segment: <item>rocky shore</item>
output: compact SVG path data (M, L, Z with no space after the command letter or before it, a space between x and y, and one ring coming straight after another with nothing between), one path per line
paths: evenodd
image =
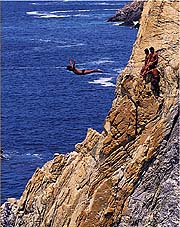
M133 2L129 3L128 3L121 9L117 11L115 15L108 19L108 22L123 22L118 25L122 26L129 26L138 28L139 26L139 21L142 13L143 7L145 0L134 0Z
M178 83L179 71L179 19L178 15L179 7L178 1L160 0L152 0L144 3L143 11L141 16L139 29L136 41L133 47L132 54L127 65L117 79L116 90L116 95L113 101L112 106L104 122L104 131L100 133L90 128L84 141L76 145L74 151L67 155L57 154L54 159L48 162L40 169L38 168L28 183L19 201L12 198L1 207L2 227L131 227L165 227L170 226L179 227L178 192L179 139ZM140 75L140 71L144 63L144 49L150 46L154 47L159 56L158 69L160 73L160 98L156 98L151 90L150 84L145 82Z

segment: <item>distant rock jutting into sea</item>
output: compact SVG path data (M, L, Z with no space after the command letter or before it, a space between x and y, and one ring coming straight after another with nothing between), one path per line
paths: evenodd
M122 26L129 26L137 28L139 27L139 21L142 13L143 7L145 1L143 0L134 0L133 2L129 3L128 3L121 9L116 12L117 13L106 21L111 22L123 22L118 25Z
M179 112L178 108L179 50L179 2L166 0L151 0L144 3L137 39L133 47L132 54L127 65L117 79L116 90L116 95L113 101L112 106L104 122L104 131L100 133L92 129L88 129L87 136L83 142L75 145L74 151L67 155L58 154L41 168L37 169L27 185L19 201L12 199L7 201L8 204L1 206L3 227L7 227L6 223L11 223L13 227L134 227L165 227L170 226L174 227L179 225L178 195L179 191L179 139ZM160 97L155 97L151 89L151 84L146 82L139 74L144 63L144 49L152 46L157 50L159 58L157 67L160 73Z

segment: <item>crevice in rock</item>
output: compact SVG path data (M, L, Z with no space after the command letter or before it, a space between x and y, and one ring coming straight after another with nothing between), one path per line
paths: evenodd
M179 117L179 110L178 108L176 115L174 117L172 124L172 126L169 133L166 135L164 139L168 142L171 136L175 126L178 121Z

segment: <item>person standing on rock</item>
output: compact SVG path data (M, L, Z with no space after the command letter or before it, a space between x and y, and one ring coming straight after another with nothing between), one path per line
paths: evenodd
M149 58L148 67L149 69L153 69L156 68L156 67L158 63L158 54L159 53L155 52L154 47L150 47L149 49L150 51Z
M76 68L76 64L75 66L76 62L74 60L70 59L70 65L67 66L67 70L72 71L76 74L79 75L84 75L97 72L98 73L102 73L103 71L99 69L95 69L93 70L89 69L91 70L83 69L83 70Z
M145 53L145 63L141 70L140 75L144 75L145 70L146 72L147 65L149 61L149 51L147 47L144 51Z
M160 79L160 73L158 69L156 67L158 63L158 55L156 51L155 53L154 47L150 47L148 51L147 47L144 51L146 55L145 60L145 64L142 68L140 74L141 75L142 75L146 82L147 83L151 82L151 89L156 98L158 98L160 94L160 89L159 85ZM149 52L150 49L150 54Z
M146 49L145 48L147 54L146 55L145 62L145 66L142 66L145 68L142 68L140 75L144 76L143 77L147 74L149 70L156 68L156 67L158 63L158 55L156 51L155 53L154 47L150 47L149 50L150 50L150 55L147 50L149 49Z

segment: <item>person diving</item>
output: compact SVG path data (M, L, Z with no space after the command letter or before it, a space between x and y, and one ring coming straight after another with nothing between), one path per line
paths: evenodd
M84 75L94 73L101 73L104 72L100 69L82 69L82 70L77 68L76 65L76 61L75 61L71 59L70 58L70 63L67 67L66 69L73 72L78 75Z

